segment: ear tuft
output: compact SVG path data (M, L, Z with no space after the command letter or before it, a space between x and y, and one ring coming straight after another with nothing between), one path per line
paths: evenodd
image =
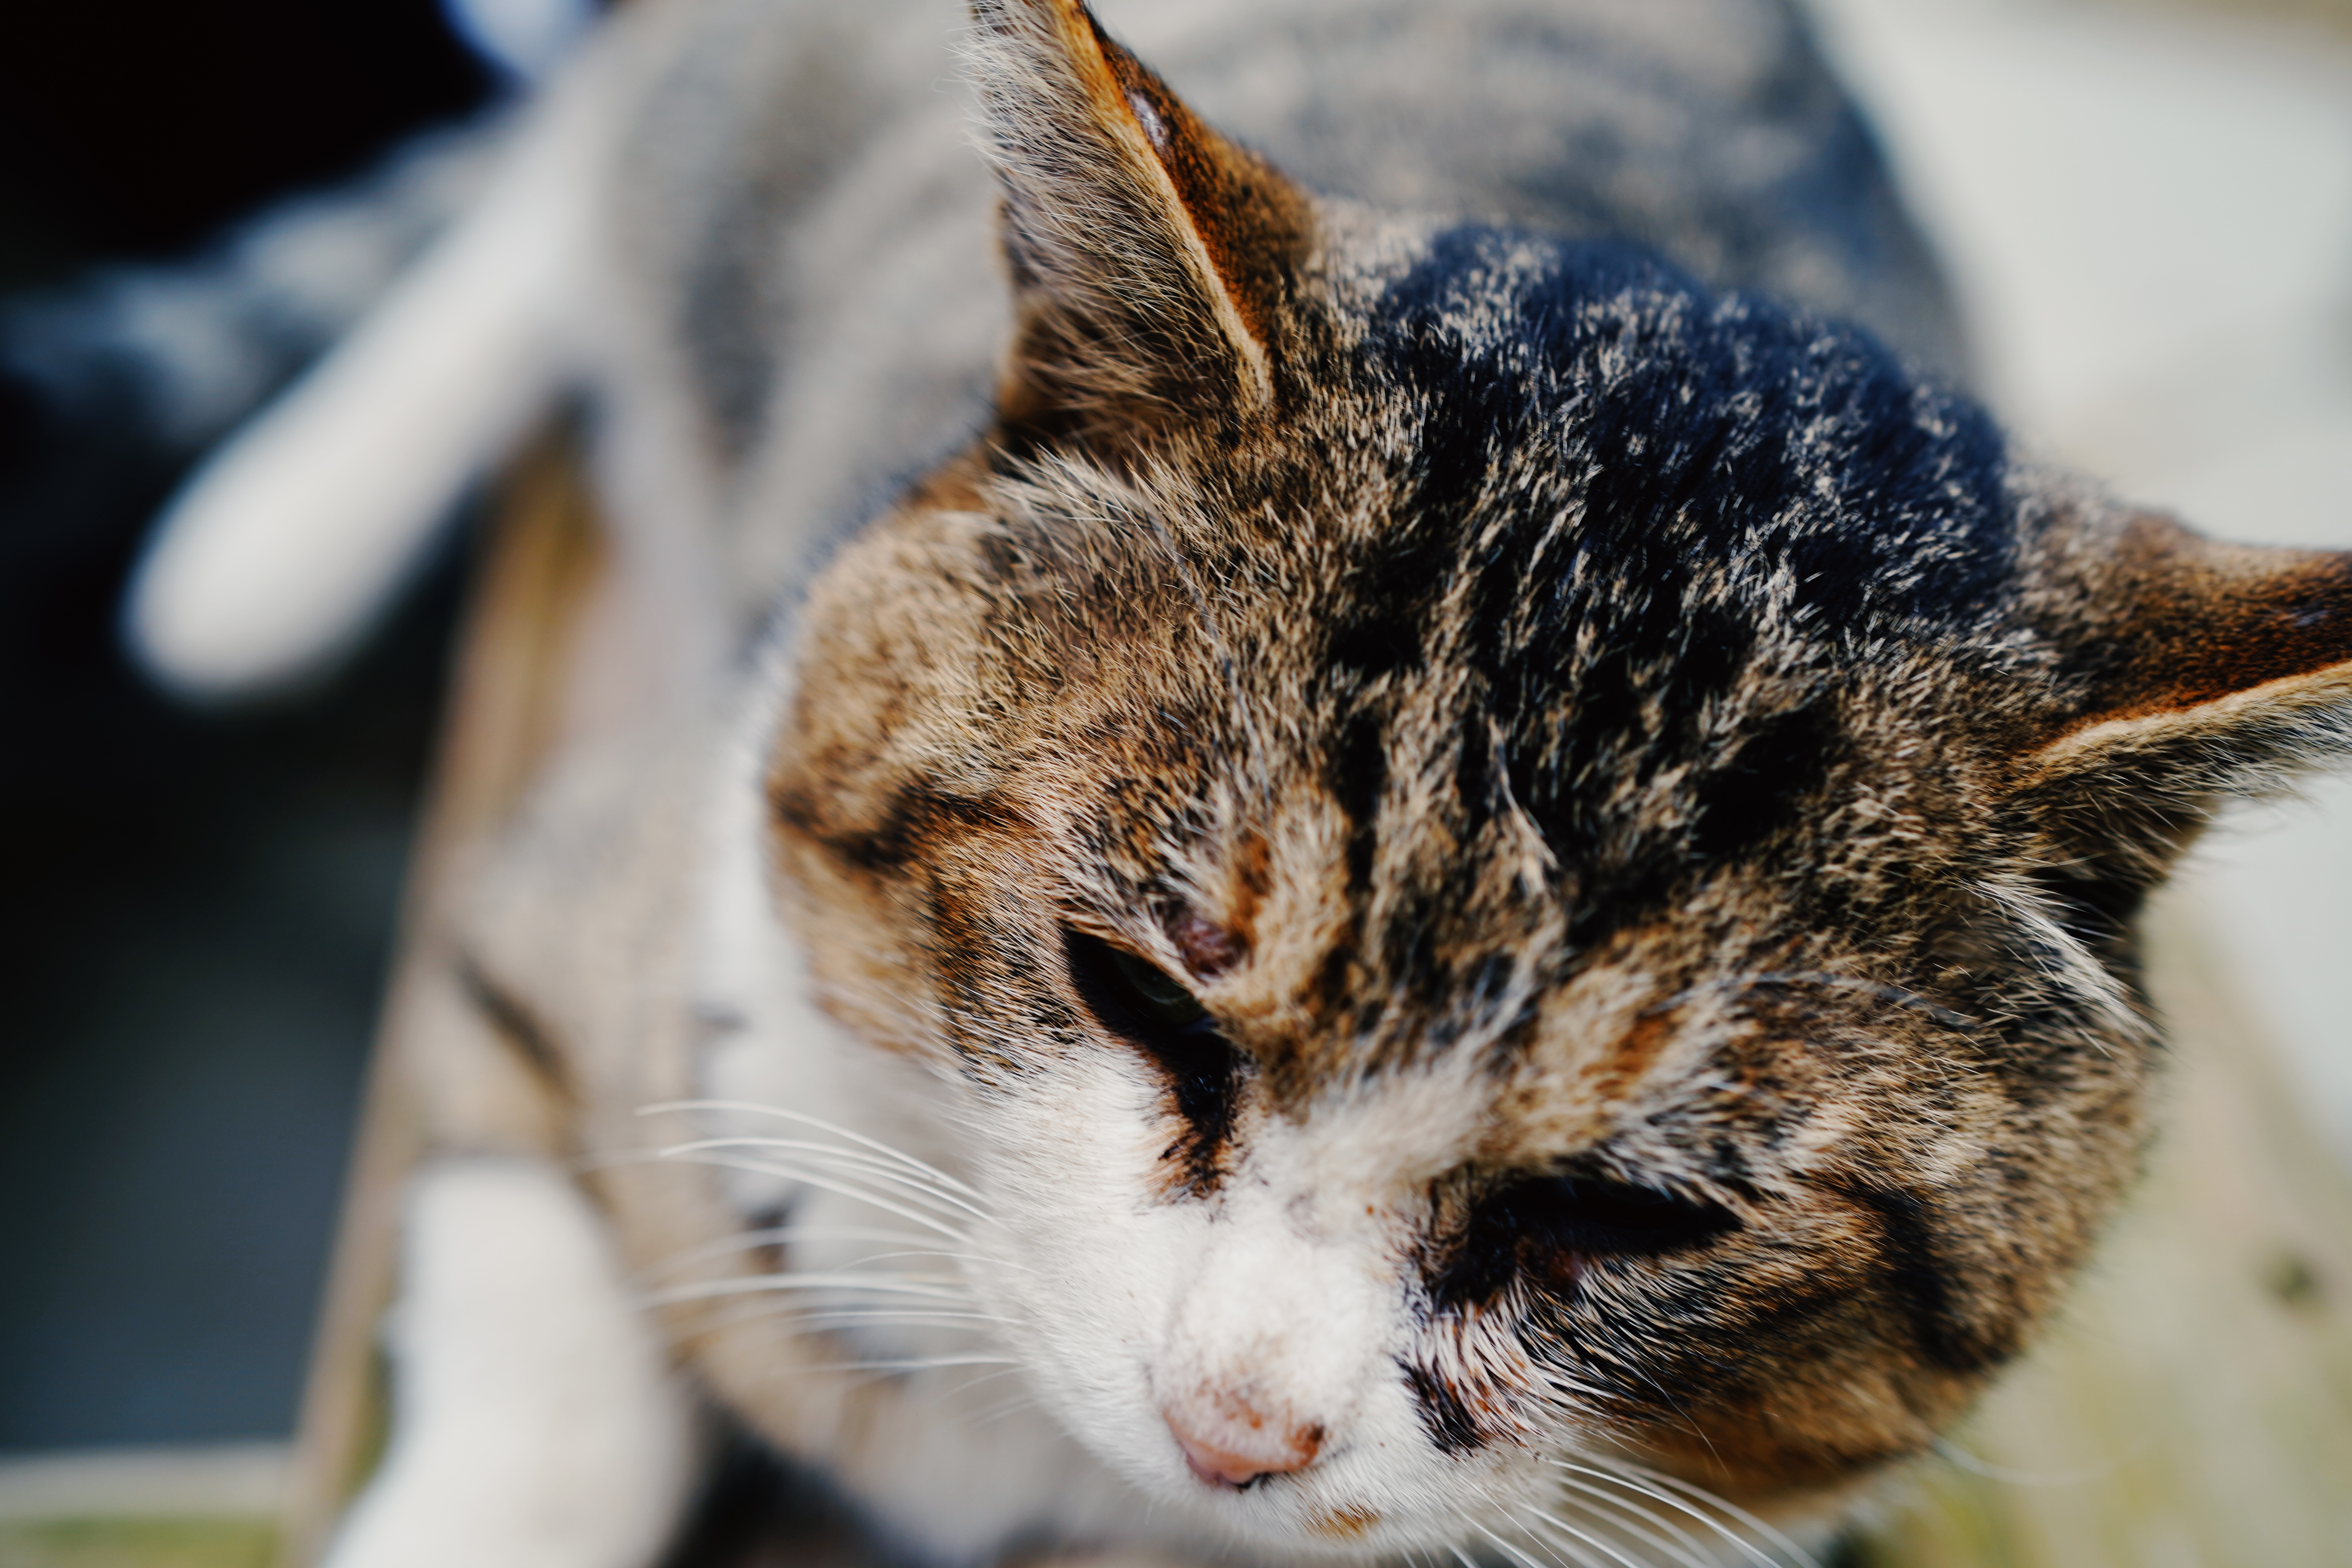
M1307 198L1262 160L1211 131L1157 76L1104 33L1081 0L974 0L977 38L969 54L984 115L984 140L1003 184L1003 239L1017 296L1019 326L1003 404L1010 421L1053 419L1097 431L1260 413L1274 401L1281 313L1312 225Z
M2352 756L2352 554L2229 545L2210 541L2166 518L2140 515L2111 527L2092 527L2073 543L2057 615L2067 647L2058 681L2067 699L2055 711L2053 730L2017 758L2017 800L2048 823L2066 853L2148 879L2167 867L2226 797L2275 794L2310 768Z
M2097 583L2106 609L2099 646L2085 650L2090 679L2087 721L2099 724L2186 711L2278 682L2310 677L2352 659L2352 555L2223 544L2205 538L2167 518L2141 514L2125 521L2107 548Z

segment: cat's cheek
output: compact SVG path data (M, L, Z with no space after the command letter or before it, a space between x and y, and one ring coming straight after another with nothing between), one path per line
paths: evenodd
M1158 1109L1163 1091L1144 1066L1108 1050L1038 1063L989 1115L989 1191L1023 1268L1004 1271L1000 1282L1034 1382L1062 1423L1112 1468L1146 1482L1163 1469L1173 1445L1153 1411L1150 1370L1183 1259L1196 1250L1209 1211L1199 1203L1168 1203L1160 1194L1159 1164L1167 1136Z

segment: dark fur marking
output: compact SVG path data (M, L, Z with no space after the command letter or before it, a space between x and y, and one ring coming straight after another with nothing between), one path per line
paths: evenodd
M1498 797L1495 768L1494 743L1490 732L1482 728L1471 728L1461 733L1454 756L1454 787L1465 824L1465 836L1474 836L1490 820L1501 804Z
M1451 1458L1475 1451L1485 1447L1487 1437L1472 1410L1453 1387L1435 1373L1414 1363L1400 1362L1401 1368L1414 1396L1419 1417L1433 1446Z
M2113 949L2129 942L2133 925L2151 889L2147 874L2133 868L2076 863L2044 868L2034 879L2036 886L2058 905L2072 933L2095 947ZM2123 960L2123 952L2105 953L2110 965Z
M1437 237L1426 260L1393 286L1368 352L1425 407L1419 510L1457 514L1489 474L1491 452L1559 447L1560 432L1572 429L1574 467L1585 476L1581 527L1601 560L1641 562L1649 541L1698 560L1747 560L1757 574L1787 567L1798 605L1827 616L1912 620L1957 631L1971 628L2009 575L2012 531L2004 442L1988 416L1955 395L1915 378L1888 351L1858 329L1822 322L1745 295L1715 296L1654 255L1618 244L1574 243L1501 230L1461 228ZM1515 285L1510 321L1471 342L1451 317L1473 299L1493 310L1496 268L1506 251L1543 258L1549 267Z
M1703 704L1709 699L1731 691L1757 648L1754 629L1727 609L1712 604L1692 605L1681 620L1679 657L1671 672L1671 681L1680 699L1685 721L1696 719Z
M548 1086L565 1095L572 1094L572 1085L551 1033L525 1004L492 979L470 956L459 955L455 967L455 978L466 1000L481 1014L499 1037Z
M940 1002L940 1016L949 1043L962 1060L964 1071L978 1078L1016 1079L1034 1069L1034 1059L1006 1047L1003 1030L993 1024L1003 996L1016 995L1025 998L1024 1015L1015 1021L1042 1037L1076 1044L1085 1038L1080 1021L1065 1000L1054 963L1025 928L1004 921L985 896L974 898L952 878L933 878L924 902L932 936L923 951ZM974 1020L992 1021L974 1028Z
M1241 1055L1207 1023L1179 1029L1160 1022L1121 980L1107 943L1075 931L1065 931L1063 947L1069 976L1086 1007L1101 1026L1143 1053L1166 1077L1172 1108L1187 1131L1162 1152L1162 1158L1181 1166L1182 1190L1197 1197L1213 1190L1222 1173L1221 1163L1232 1130L1242 1073Z
M940 838L957 831L991 831L1009 826L999 808L987 800L943 794L919 784L893 797L879 824L870 831L821 834L818 840L854 866L869 872L896 872L919 861ZM780 803L780 820L806 831L803 815L794 815Z
M1821 787L1836 731L1829 714L1819 706L1805 706L1777 714L1748 732L1728 762L1702 781L1696 794L1692 850L1702 861L1724 863L1794 823L1802 801Z
M1341 624L1332 634L1328 658L1334 666L1352 670L1368 684L1387 676L1419 668L1423 658L1418 629L1412 617L1393 613L1365 613Z
M1506 1214L1498 1216L1491 1204L1475 1205L1452 1244L1443 1248L1423 1273L1432 1299L1444 1308L1482 1305L1497 1298L1519 1271L1519 1237Z
M1475 1307L1491 1301L1516 1279L1555 1300L1570 1294L1587 1268L1608 1259L1658 1258L1689 1251L1738 1226L1738 1221L1719 1207L1622 1181L1581 1160L1554 1172L1519 1176L1481 1194L1471 1205L1456 1236L1423 1269L1432 1299L1444 1308Z
M1891 1187L1854 1185L1846 1194L1875 1216L1880 1233L1880 1277L1910 1327L1914 1340L1924 1357L1941 1369L1962 1374L1980 1373L2007 1355L2010 1347L1989 1345L1963 1321L1954 1299L1953 1282L1937 1253L1935 1213L1927 1199Z
M1378 814L1389 774L1383 718L1376 710L1361 709L1344 723L1332 752L1327 785L1350 826L1346 852L1350 899L1360 900L1369 894L1379 829Z

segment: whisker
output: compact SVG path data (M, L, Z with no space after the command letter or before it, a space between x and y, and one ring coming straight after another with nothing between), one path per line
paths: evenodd
M815 1117L752 1102L724 1100L682 1100L648 1105L640 1109L638 1115L646 1116L668 1112L698 1111L735 1112L777 1118L832 1133L893 1160L973 1200L984 1200L981 1193L941 1170L881 1141Z
M942 1405L962 1399L975 1390L992 1382L1018 1374L1024 1368L1006 1365L965 1380L940 1397ZM1039 1402L1034 1391L1024 1389L1009 1401L998 1401L998 1406L1034 1405ZM956 1417L968 1426L974 1425L974 1417L969 1413L961 1413Z
M1614 1392L1591 1384L1582 1382L1553 1368L1539 1369L1542 1386L1550 1391L1579 1394L1596 1400L1606 1401L1615 1397Z
M961 1311L949 1303L936 1308L917 1306L896 1309L890 1302L812 1300L784 1293L754 1291L711 1299L721 1305L713 1319L730 1327L757 1322L782 1322L796 1332L855 1327L862 1323L925 1325L955 1331L987 1334L1005 1321L990 1314Z
M1480 1523L1475 1527L1506 1553L1522 1564L1524 1568L1546 1568L1526 1552L1512 1544L1486 1525ZM1551 1550L1556 1564L1563 1553L1579 1568L1601 1568L1594 1560L1565 1542L1538 1542L1534 1543L1546 1546Z
M728 1332L761 1324L801 1340L835 1332L854 1332L865 1322L886 1331L902 1322L922 1331L952 1332L980 1337L972 1349L992 1348L998 1324L961 1321L951 1304L931 1309L919 1304L907 1309L903 1317L867 1316L887 1311L887 1302L866 1303L754 1292L712 1299L698 1327L704 1332ZM868 1347L879 1353L894 1353L889 1346Z
M641 1148L605 1151L573 1162L579 1173L587 1173L635 1165L664 1163L688 1163L774 1177L835 1194L872 1205L968 1246L974 1245L973 1237L939 1215L911 1210L892 1195L853 1185L837 1174L827 1175L781 1161L754 1161L679 1152L687 1146L676 1148Z
M753 1298L740 1298L735 1304L744 1310L729 1311L724 1321L727 1327L733 1328L758 1322L782 1322L791 1332L805 1334L856 1330L864 1326L903 1326L986 1336L1003 1321L981 1314L905 1312L851 1310L817 1310L781 1301L762 1302Z
M797 1371L828 1372L906 1373L968 1366L1000 1366L1017 1370L1024 1364L1015 1358L1000 1355L944 1355L837 1363L793 1369Z
M1562 1477L1559 1484L1586 1495L1585 1508L1605 1507L1618 1517L1617 1525L1668 1554L1685 1568L1720 1568L1720 1560L1706 1551L1699 1542L1680 1526L1640 1505L1571 1477ZM1653 1532L1652 1529L1665 1532L1664 1538Z
M1672 1476L1627 1462L1622 1462L1623 1470L1658 1486L1668 1488L1718 1510L1758 1534L1802 1568L1822 1568L1817 1561L1781 1531L1750 1512L1701 1487Z
M1625 1568L1654 1568L1654 1565L1638 1563L1606 1541L1580 1530L1544 1510L1531 1506L1528 1510L1537 1520L1552 1528L1565 1532L1605 1553ZM1663 1542L1643 1532L1633 1531L1662 1549L1673 1552ZM1682 1558L1685 1568L1708 1568L1704 1563L1695 1563L1690 1558ZM1611 1527L1632 1531L1622 1521L1610 1521Z
M969 1247L974 1239L968 1234L941 1220L893 1200L803 1169L772 1162L756 1162L695 1154L676 1154L656 1151L647 1157L775 1176L863 1203L923 1226Z
M1042 1403L1035 1394L1024 1394L998 1404L977 1415L966 1420L967 1426L975 1429L1039 1407ZM1009 1371L1002 1371L991 1376L1011 1375ZM978 1380L966 1387L977 1386Z
M672 1287L643 1298L650 1304L665 1305L769 1292L802 1290L850 1290L961 1303L971 1300L969 1292L953 1287L850 1274L798 1274L788 1273L742 1277Z
M1631 1473L1555 1459L1547 1461L1556 1468L1585 1475L1641 1495L1687 1516L1731 1545L1761 1568L1784 1568L1773 1557L1710 1513L1688 1501L1644 1482L1650 1472L1637 1471ZM1775 1545L1784 1542L1773 1540L1779 1534L1699 1488L1677 1488L1696 1492L1701 1500L1729 1514L1740 1522L1748 1523ZM1819 1568L1807 1554L1787 1542L1785 1548L1790 1559L1805 1568Z
M1037 1271L986 1254L947 1251L934 1248L920 1248L874 1254L857 1259L848 1267L855 1268L876 1262L902 1258L926 1258L976 1264L992 1268L1008 1268L1033 1273Z
M957 1222L958 1212L986 1219L952 1199L929 1192L901 1174L855 1152L796 1146L785 1141L732 1139L702 1141L663 1147L658 1153L667 1159L689 1159L715 1152L744 1150L770 1163L797 1171L814 1169L830 1172L835 1180L869 1183L868 1190L901 1202L919 1204L937 1219ZM787 1156L780 1161L760 1152L774 1151Z
M776 1150L826 1161L893 1185L900 1190L942 1208L953 1208L983 1222L993 1222L990 1215L948 1192L895 1169L873 1156L855 1151L839 1150L801 1140L772 1139L745 1136L698 1140L664 1148L663 1153L671 1156L731 1149Z
M2125 1460L2119 1458L2059 1471L2036 1471L1999 1465L1977 1457L1948 1439L1937 1439L1933 1446L1938 1457L1966 1472L2007 1485L2034 1488L2063 1488L2081 1485L2114 1473Z
M650 1266L645 1272L656 1275L673 1273L694 1265L768 1246L788 1246L802 1242L854 1241L919 1246L931 1238L878 1228L843 1226L806 1226L787 1225L744 1232L678 1250ZM944 1258L961 1255L940 1253Z
M1771 1557L1715 1517L1680 1499L1642 1484L1637 1480L1612 1471L1551 1459L1553 1466L1591 1476L1668 1507L1698 1522L1762 1568L1782 1568Z
M1000 1315L982 1312L933 1312L855 1308L792 1310L788 1303L786 1312L794 1321L823 1327L853 1326L862 1323L898 1323L940 1327L954 1327L966 1324L1004 1325L1012 1321Z

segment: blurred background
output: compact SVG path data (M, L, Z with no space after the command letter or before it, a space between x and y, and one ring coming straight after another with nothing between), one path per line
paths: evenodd
M584 23L587 1L17 0L0 8L0 1455L285 1438L289 1431L465 570L463 542L446 547L383 633L334 678L257 710L194 713L149 691L118 650L113 617L146 521L194 458L352 321L471 189L504 117ZM1813 6L1952 269L1983 350L1984 391L2020 432L2130 494L2237 538L2352 548L2352 0L1816 0ZM2199 858L2189 890L2324 1135L2352 1152L2352 782L2232 826Z
M389 628L331 681L254 710L193 713L153 693L123 661L114 629L123 583L148 519L194 456L341 331L466 195L509 104L558 53L584 8L541 0L444 7L433 0L29 0L0 7L0 1452L285 1436L290 1424L443 677L464 552L446 548Z

